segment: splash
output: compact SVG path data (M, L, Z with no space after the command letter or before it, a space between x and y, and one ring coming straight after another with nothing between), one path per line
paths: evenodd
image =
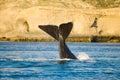
M83 53L79 53L78 57L77 55L78 60L83 61L91 61L92 60L87 53L81 52Z

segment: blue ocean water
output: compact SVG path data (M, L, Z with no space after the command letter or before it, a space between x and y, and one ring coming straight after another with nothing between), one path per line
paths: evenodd
M89 56L91 58L88 60L63 60L59 59L59 52L58 43L56 42L0 42L0 80L120 80L120 45L119 43L115 44L109 43L87 43L71 42L67 43L67 44L72 52L77 56L81 54L85 54Z

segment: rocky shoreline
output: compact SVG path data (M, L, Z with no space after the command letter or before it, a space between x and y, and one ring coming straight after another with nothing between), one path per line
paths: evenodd
M68 37L66 41L69 42L98 42L111 43L120 43L120 36L84 36L80 37ZM44 38L46 37L40 38L33 38L23 37L25 38L17 37L9 37L11 38L4 37L0 37L0 41L4 41L17 42L55 42L56 40L52 38Z

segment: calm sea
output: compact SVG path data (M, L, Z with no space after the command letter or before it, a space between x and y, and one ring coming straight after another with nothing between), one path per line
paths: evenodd
M115 44L109 43L81 43L71 42L67 43L67 44L72 52L77 56L79 55L80 59L78 60L73 60L63 59L65 60L59 59L59 52L58 43L56 42L0 42L0 80L120 80L120 45L119 43Z

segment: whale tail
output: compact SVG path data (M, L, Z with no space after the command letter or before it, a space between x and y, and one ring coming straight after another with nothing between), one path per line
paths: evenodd
M67 38L70 33L72 29L73 23L71 22L67 23L65 23L60 25L59 27L55 25L39 25L39 28L46 32L47 33L54 38L59 41L59 32L61 34L64 40Z
M58 41L59 41L60 44L59 45L60 58L64 58L77 59L71 52L67 46L65 42L66 39L69 35L72 29L73 25L73 23L72 22L68 22L68 23L59 24L61 25L59 27L55 25L38 25L40 26L38 27L47 33Z

